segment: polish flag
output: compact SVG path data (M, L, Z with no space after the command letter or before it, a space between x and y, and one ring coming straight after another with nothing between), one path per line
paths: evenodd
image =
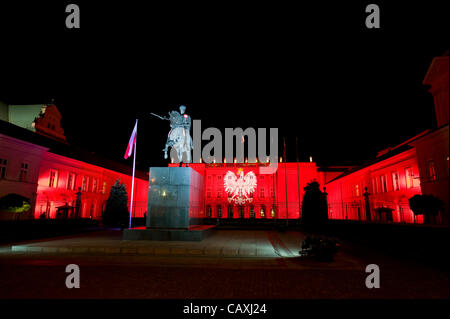
M137 120L135 125L128 144L124 157L126 159L130 157L133 151L133 146L136 142L137 128Z

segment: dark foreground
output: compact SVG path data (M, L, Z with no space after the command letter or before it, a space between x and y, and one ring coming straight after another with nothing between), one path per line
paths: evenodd
M3 247L0 256L0 299L29 299L56 298L61 299L122 298L230 299L371 299L449 299L448 271L418 263L410 260L382 254L364 247L344 242L336 263L324 263L300 260L296 258L255 258L192 256L175 256L124 254L119 255L97 254L15 253L8 252L8 247ZM366 275L365 268L369 264L376 264L380 267L381 289L368 289L365 284ZM67 264L77 264L80 268L80 289L67 289L65 283L68 274L64 271ZM271 231L270 237L277 236L279 241L285 240L285 235ZM85 238L90 234L79 235Z

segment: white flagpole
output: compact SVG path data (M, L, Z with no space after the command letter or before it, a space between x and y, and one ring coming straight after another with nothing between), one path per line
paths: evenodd
M129 228L131 228L132 217L133 209L134 190L135 169L136 150L137 140L137 125L138 119L136 119L136 133L134 149L133 163L132 182L131 196L130 209Z

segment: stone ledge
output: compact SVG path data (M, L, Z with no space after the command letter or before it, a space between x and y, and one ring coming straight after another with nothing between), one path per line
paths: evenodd
M200 241L213 233L215 229L215 225L204 225L202 226L192 226L188 229L171 229L149 228L139 228L125 229L123 232L123 240L141 240L164 241Z

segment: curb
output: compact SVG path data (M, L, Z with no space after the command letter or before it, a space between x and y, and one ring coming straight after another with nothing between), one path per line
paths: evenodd
M269 253L266 251L262 251L258 253L258 249L238 249L240 248L232 249L217 248L213 249L196 249L173 247L111 247L107 248L103 247L49 247L27 246L19 245L21 246L11 246L11 252L24 253L36 253L34 252L65 254L69 253L117 255L131 255L174 256L198 256L235 257L246 258L244 257L254 258L258 257L263 258L280 258L274 253Z

